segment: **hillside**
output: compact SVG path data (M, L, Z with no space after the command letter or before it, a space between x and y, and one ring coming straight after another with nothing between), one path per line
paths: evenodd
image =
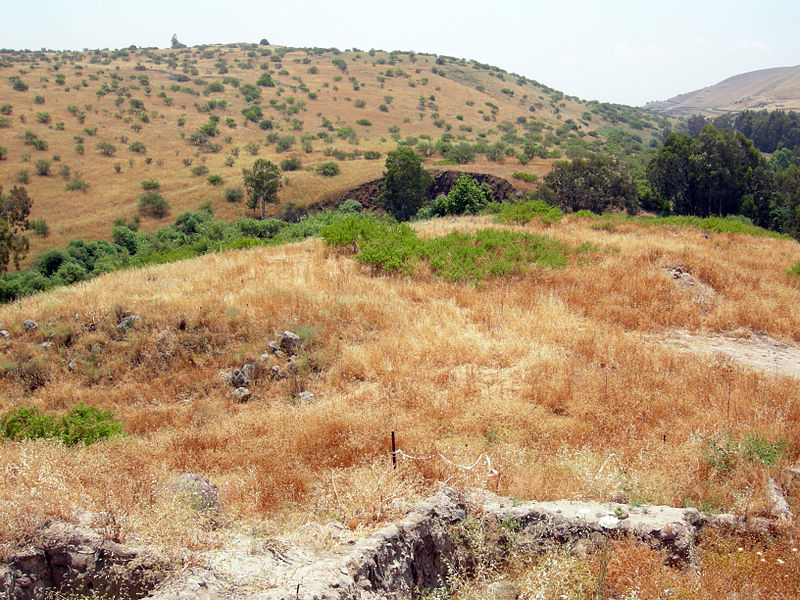
M0 318L9 335L1 345L0 413L31 403L46 414L63 415L80 402L115 412L127 435L89 445L67 446L47 440L0 441L0 555L10 552L52 517L90 524L110 540L160 547L184 571L208 562L215 551L240 561L251 555L240 546L292 560L279 536L301 530L320 547L345 545L391 519L440 486L481 487L520 499L616 500L632 508L652 502L746 516L754 528L770 510L766 477L779 478L795 511L800 494L783 470L796 462L800 438L797 370L800 278L786 271L800 259L796 241L704 230L674 222L575 215L553 222L504 227L485 217L436 219L413 226L422 240L489 229L525 234L564 256L545 267L534 263L478 284L449 281L423 262L390 277L354 260L348 248L332 249L317 239L277 247L235 251L144 269L120 271L0 307ZM681 571L663 567L663 554L615 541L606 543L605 557L612 556L608 586L624 598L634 589L674 589L678 595L722 599L733 593L792 595L798 583L797 530L786 521L765 533L705 535L698 540L698 568ZM531 593L543 586L565 586L550 597L592 599L603 555L554 551L516 571ZM194 509L176 499L176 481L189 472L206 477L216 486L212 500ZM287 329L298 334L295 360L274 350ZM251 394L241 403L232 395L244 369ZM392 430L400 450L423 461L400 456L393 471L389 451ZM270 580L256 577L247 585L251 594L270 587ZM471 253L448 253L457 268ZM478 457L487 454L496 477Z
M647 104L646 108L675 116L688 116L694 114L702 114L714 117L724 114L737 113L747 110L800 110L800 66L759 70L737 75L724 80L714 85L679 95L664 101L655 101Z
M635 108L581 101L531 80L476 61L403 52L287 48L234 44L177 49L136 49L54 52L0 52L0 129L5 156L0 162L0 183L6 190L24 180L34 201L31 219L46 221L50 237L33 236L31 257L47 247L64 246L71 238L108 239L113 220L136 215L142 180L155 180L172 213L161 218L143 217L141 227L152 232L186 210L210 203L216 215L230 220L247 212L241 201L226 202L225 189L241 187L241 171L261 156L279 163L294 157L300 163L288 164L280 202L304 205L337 197L347 190L381 175L385 154L401 143L415 145L430 165L453 153L471 169L509 178L516 170L539 176L547 172L554 156L567 156L611 140L620 153L647 147L670 121L654 113ZM322 177L314 168L328 161L338 162L341 172L333 177ZM474 148L471 156L448 149L468 142ZM522 190L532 190L535 185L517 181Z

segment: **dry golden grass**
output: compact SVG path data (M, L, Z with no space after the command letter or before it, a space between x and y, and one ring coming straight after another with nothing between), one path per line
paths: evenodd
M415 277L376 277L340 252L328 251L321 241L234 252L140 270L123 271L0 307L0 317L11 337L3 346L0 412L28 403L60 414L80 401L117 412L129 436L79 449L47 442L1 443L0 546L4 552L51 515L74 520L83 509L96 512L116 537L192 546L208 544L207 533L175 504L174 482L181 473L200 472L217 485L230 525L271 532L309 518L338 518L353 528L372 527L396 516L443 480L459 486L485 486L502 494L535 499L604 499L622 494L628 501L695 505L755 515L765 510L764 480L795 460L800 443L800 380L680 351L657 340L675 328L699 333L754 329L795 344L800 326L797 279L784 273L800 256L796 242L726 234L703 237L697 230L624 223L612 232L594 229L592 221L571 217L547 228L534 223L518 230L545 233L575 246L586 241L598 247L589 260L558 270L535 268L526 274L476 286L443 282L421 272ZM298 380L256 383L250 403L236 404L223 373L259 357L286 328L303 333L305 341ZM726 474L704 461L706 438L755 433L790 442L792 451L772 468L740 458ZM679 264L716 289L718 297L712 308L701 307L662 271ZM463 472L440 460L414 461L400 457L396 472L390 468L390 432L395 430L399 449L417 457L441 453L458 464L469 465L486 453L500 476L489 477L485 463ZM491 226L488 217L434 220L418 226L424 236ZM16 375L15 364L26 358L37 362L49 382L30 392ZM141 324L125 336L116 330L116 309L142 315ZM617 552L641 562L643 574L654 559L639 549ZM314 392L314 400L299 402L293 395L299 388ZM38 330L23 331L23 319L37 320ZM722 599L724 587L713 587L706 597ZM795 508L800 497L796 488L789 497ZM54 334L52 349L39 347ZM735 566L719 563L723 575ZM656 576L640 585L660 585Z
M292 156L301 158L303 170L286 173L288 180L279 194L281 202L303 205L336 197L355 186L381 176L384 160L343 161L341 175L325 179L312 171L316 165L333 159L322 154L329 145L315 138L312 153L304 153L299 138L329 132L322 127L323 117L332 122L333 136L340 127L352 127L359 137L357 146L337 138L329 147L347 151L377 150L383 155L397 147L388 130L397 126L399 138L427 136L436 141L450 126L457 139L496 141L504 134L497 126L507 122L524 131L517 118L537 119L544 125L543 136L568 119L579 121L589 106L571 98L551 98L551 90L529 84L520 85L507 73L502 80L487 71L453 63L437 65L435 56L398 54L392 66L387 52L307 55L305 51L290 51L279 64L253 50L233 45L190 49L180 53L169 50L133 51L126 57L111 58L108 52L93 63L93 52L70 54L44 53L0 67L0 98L13 106L9 128L0 129L9 156L0 162L0 185L7 189L16 183L16 173L25 168L30 174L29 192L34 201L31 219L45 219L51 228L49 238L32 237L31 257L52 246L63 247L71 238L108 239L114 219L135 214L143 180L156 179L173 212L162 219L144 218L142 228L150 232L169 223L178 214L209 201L219 218L237 219L247 212L241 203L226 203L223 189L242 185L241 169L250 167L255 158L244 149L248 143L259 143L259 156L277 162ZM297 142L288 152L278 153L274 145L266 146L266 133L240 113L247 104L238 89L227 83L224 92L202 96L204 86L170 79L170 73L181 73L184 58L205 82L222 82L227 77L236 77L243 84L255 84L265 65L271 70L276 88L261 88L264 117L273 120L277 134L294 136ZM183 140L209 119L195 107L211 100L224 100L228 107L210 112L220 117L218 136L212 140L223 147L220 153L203 154ZM464 168L509 177L516 169L543 176L551 161L538 159L524 167L510 157L503 164L481 160ZM86 192L67 192L58 171L65 164L91 185ZM222 187L211 187L204 176L193 176L183 162L185 158L224 178ZM37 151L25 144L24 133L29 129L49 144L47 151ZM131 99L143 101L150 123L141 123L129 111ZM34 162L56 156L50 177L36 176ZM292 116L271 107L270 100L279 105L290 100L304 107ZM98 142L110 142L118 148L115 156L105 157L95 149ZM598 114L580 128L582 136L607 122ZM10 77L18 76L31 87L27 92L13 91ZM115 84L125 91L97 97L100 87ZM137 141L146 145L146 155L131 152L127 146ZM86 116L83 124L67 109L75 105ZM36 114L47 111L51 118L50 124L37 123ZM85 154L77 154L75 136L84 137ZM337 57L346 60L347 72L343 73L331 61ZM234 147L240 151L232 167L224 164ZM215 62L226 60L229 73L219 74ZM173 55L179 62L175 69L153 59L167 61ZM404 76L385 77L385 71L403 69ZM149 78L149 91L137 80L141 75ZM514 181L521 189L532 190L532 185ZM433 73L433 68L447 71L447 78ZM95 136L86 135L84 128L97 128ZM64 85L55 84L55 76L64 75ZM370 126L356 124L360 118L368 118ZM34 96L43 96L44 104L34 104ZM225 124L228 118L235 120L235 129ZM442 128L433 124L438 118L446 122ZM354 90L350 78L357 80L360 89ZM419 108L420 96L426 103L424 110ZM498 107L496 116L486 102ZM193 96L185 88L202 93ZM378 109L386 103L388 113ZM243 68L249 59L253 68ZM141 125L139 133L130 128ZM4 55L10 61L19 57Z

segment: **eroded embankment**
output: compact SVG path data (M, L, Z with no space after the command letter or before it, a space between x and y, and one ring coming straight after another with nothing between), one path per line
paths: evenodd
M736 526L736 518L729 516L710 518L693 509L568 501L546 502L518 502L481 490L463 493L446 487L414 508L405 518L357 541L344 528L334 549L322 553L283 539L258 544L253 537L239 536L224 548L204 553L198 566L168 575L167 564L151 551L123 547L71 526L53 523L42 534L42 539L10 557L0 572L0 592L15 600L41 598L53 590L84 594L101 593L111 598L149 598L161 600L247 598L263 600L334 599L371 599L406 596L446 585L452 576L469 577L479 560L500 564L510 555L540 552L556 545L589 546L611 537L629 536L663 553L667 562L679 567L694 562L694 538L704 526ZM493 532L481 537L483 547L477 548L470 527Z

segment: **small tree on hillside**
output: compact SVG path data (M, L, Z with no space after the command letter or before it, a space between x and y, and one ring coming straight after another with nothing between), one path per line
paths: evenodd
M427 191L432 183L432 177L422 166L420 157L409 147L404 146L388 153L385 165L386 169L377 202L386 210L401 221L408 220L424 205Z
M248 194L247 207L255 211L260 205L261 211L261 218L265 219L265 209L267 203L278 204L278 192L282 185L280 168L270 161L263 159L257 159L254 163L252 169L244 175L244 184Z
M29 247L29 241L23 233L28 227L28 217L30 213L32 202L24 187L13 186L8 195L4 195L0 186L0 272L6 272L9 262L13 260L15 267L19 269L19 263L27 254Z
M174 33L171 39L171 48L174 49L179 49L186 48L186 45L178 41L177 35L175 34Z

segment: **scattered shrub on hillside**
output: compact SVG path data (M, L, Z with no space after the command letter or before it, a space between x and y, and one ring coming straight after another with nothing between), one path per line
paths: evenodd
M146 191L154 190L159 189L160 185L159 180L143 180L140 184L142 188Z
M72 179L65 184L66 191L86 191L90 187L89 183L82 179L81 173L76 171L73 175Z
M30 177L28 171L25 169L21 169L15 174L15 178L18 183L26 184L30 184Z
M334 162L327 162L321 164L316 167L316 172L321 175L325 177L330 177L338 175L340 172L340 168L338 164Z
M196 165L189 170L195 176L202 176L208 174L209 170L208 166L202 165Z
M238 187L236 188L227 188L224 193L225 199L229 202L240 202L244 196L244 192L242 188Z
M11 115L13 111L13 109L12 105L8 104L2 104L4 105L0 105L0 114L7 115Z
M34 162L34 166L37 174L41 176L48 176L50 173L51 161L44 159L40 159Z
M212 174L207 178L207 182L211 185L217 187L217 186L221 186L223 183L223 179L220 175L216 174Z
M6 147L0 146L0 160L4 160L7 157L8 151Z
M371 121L365 118L360 118L355 122L359 125L368 127L372 125Z
M30 227L36 235L43 237L48 237L50 229L48 225L44 219L35 219L30 221Z
M142 154L146 153L146 148L144 144L140 141L136 141L129 145L128 149L133 152Z
M381 153L377 151L372 150L368 150L363 153L363 158L367 160L379 160L381 157Z
M282 171L298 171L301 167L301 160L297 157L292 157L281 161L280 166Z
M538 181L538 176L534 174L531 174L523 172L514 172L512 175L513 178L531 183L534 183Z
M109 157L114 155L117 150L116 146L115 146L108 142L102 141L104 142L100 142L96 145L96 149L103 155Z
M140 195L138 206L140 213L158 218L165 216L169 212L170 206L162 196L157 191L151 191Z

